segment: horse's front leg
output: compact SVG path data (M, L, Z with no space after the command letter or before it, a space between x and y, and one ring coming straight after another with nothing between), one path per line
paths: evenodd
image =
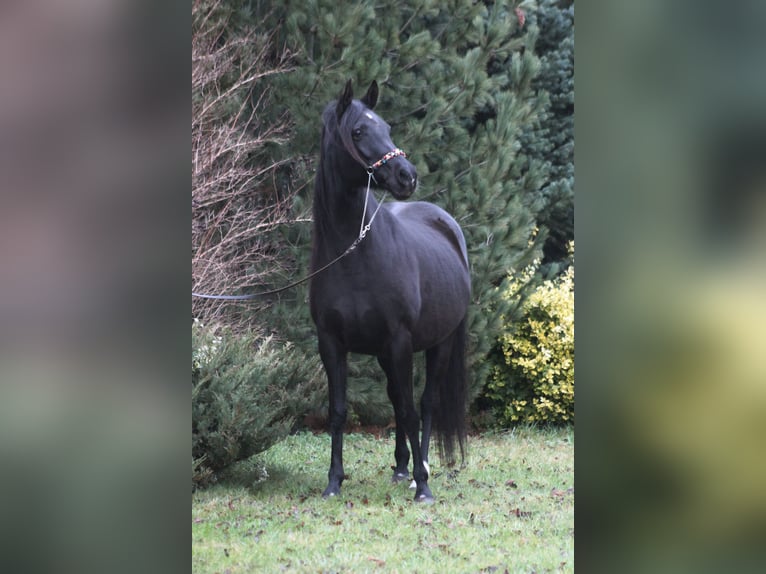
M345 477L344 473L342 456L343 442L343 432L347 414L346 397L347 363L347 353L333 337L319 335L319 348L320 356L327 374L329 394L329 425L332 443L331 452L331 461L328 476L328 485L322 495L326 498L340 494L341 484Z

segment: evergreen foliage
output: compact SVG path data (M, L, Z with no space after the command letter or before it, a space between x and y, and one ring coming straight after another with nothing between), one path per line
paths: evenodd
M308 215L313 171L318 153L321 110L328 101L335 98L348 77L362 90L374 78L382 87L377 111L392 124L392 137L418 169L420 185L416 198L437 203L453 214L465 231L473 275L473 299L468 328L471 339L469 365L473 380L471 399L477 395L489 371L484 359L499 334L500 321L507 304L496 289L511 267L521 268L530 261L540 245L529 244L543 200L540 194L545 174L543 161L526 154L522 144L523 133L535 125L548 99L532 87L541 65L534 51L537 29L521 23L514 9L516 2L477 3L472 1L405 3L386 0L374 3L330 0L315 0L298 4L288 3L262 16L267 24L279 29L274 40L296 52L296 72L275 77L272 83L283 107L275 113L288 112L294 126L289 144L274 150L276 159L292 158L280 183L302 189L292 207ZM348 391L385 398L385 384L375 362L362 359L355 362L363 380L352 380ZM268 321L289 333L288 337L296 342L306 335L307 311L282 305ZM289 242L296 247L289 259L307 262L311 230L291 228ZM297 301L305 301L305 291L299 291ZM298 268L295 275L306 274L306 267Z
M551 424L574 423L574 265L569 265L563 274L539 284L528 297L523 294L523 286L529 282L539 270L539 259L517 277L512 276L503 295L521 309L522 320L507 321L493 359L492 373L484 395L495 412L495 423L501 426L532 422ZM573 258L573 242L570 253Z
M567 258L567 243L574 238L574 0L541 0L535 15L540 31L535 49L541 60L541 69L534 82L534 86L548 95L550 101L539 127L525 139L525 147L546 164L547 180L542 190L545 205L537 222L548 234L544 247L543 266L554 267L553 272L561 268L561 263Z
M267 449L290 432L296 421L312 404L312 394L325 387L318 358L305 356L288 344L281 346L272 337L260 338L253 334L237 335L226 329L208 329L195 320L192 330L192 484L199 487L214 479L216 474L230 465Z
M230 115L246 119L247 133L256 135L262 127L290 125L288 136L260 138L257 149L247 156L247 167L260 177L234 202L217 204L219 211L204 215L206 223L214 221L223 205L252 210L248 225L258 234L227 251L210 252L215 260L246 256L253 261L226 267L240 285L257 291L267 270L279 270L267 287L275 287L308 274L311 233L311 196L319 146L321 109L336 97L349 77L360 92L375 78L382 88L377 111L392 124L392 138L418 169L420 185L414 198L437 203L452 213L464 229L472 268L473 299L468 322L471 401L480 393L492 369L487 357L518 310L504 294L509 269L524 269L546 246L544 263L562 261L561 249L572 236L573 154L573 95L572 86L573 10L570 2L539 1L479 2L468 0L409 2L393 1L310 0L275 4L254 0L196 1L210 6L221 23L219 45L247 31L262 39L252 49L266 70L281 70L275 74L263 73L231 103ZM306 285L279 295L278 305L256 308L249 320L290 341L304 356L316 358L315 332L308 313ZM365 423L382 423L392 416L383 376L374 358L353 357L349 364L349 416ZM416 361L416 386L424 381L422 361ZM241 102L249 102L251 113L242 113Z

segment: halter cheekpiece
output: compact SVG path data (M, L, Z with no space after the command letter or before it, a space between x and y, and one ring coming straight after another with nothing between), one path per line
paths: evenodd
M394 148L393 150L385 154L382 158L371 165L367 169L368 174L372 174L374 170L384 165L390 160L396 157L401 156L407 158L406 153L402 150L398 148Z

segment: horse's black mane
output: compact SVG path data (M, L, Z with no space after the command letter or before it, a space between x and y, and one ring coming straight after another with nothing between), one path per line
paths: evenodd
M346 152L358 162L361 170L367 161L361 157L354 144L351 135L353 127L360 115L367 108L360 102L356 105L350 104L339 121L336 111L337 99L327 105L322 114L322 129L320 159L315 183L313 208L314 232L314 240L312 244L312 265L318 265L318 248L317 233L327 236L330 230L323 229L323 225L330 221L328 210L328 194L341 186L339 174L326 168L328 158L326 154L334 154ZM372 197L371 207L375 207L376 201ZM328 134L332 139L328 142ZM350 202L354 199L348 198Z

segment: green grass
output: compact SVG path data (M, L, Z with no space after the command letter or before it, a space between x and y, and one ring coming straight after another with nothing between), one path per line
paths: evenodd
M432 476L429 482L437 502L432 505L415 504L406 484L390 485L393 439L377 439L373 435L353 434L345 436L344 465L347 477L339 497L323 501L320 494L326 485L330 446L329 436L294 435L234 469L228 478L206 490L192 494L193 571L201 573L292 572L517 572L573 572L574 532L574 438L572 429L546 430L527 428L505 433L471 438L466 466L456 473L439 466L438 456L432 456Z

